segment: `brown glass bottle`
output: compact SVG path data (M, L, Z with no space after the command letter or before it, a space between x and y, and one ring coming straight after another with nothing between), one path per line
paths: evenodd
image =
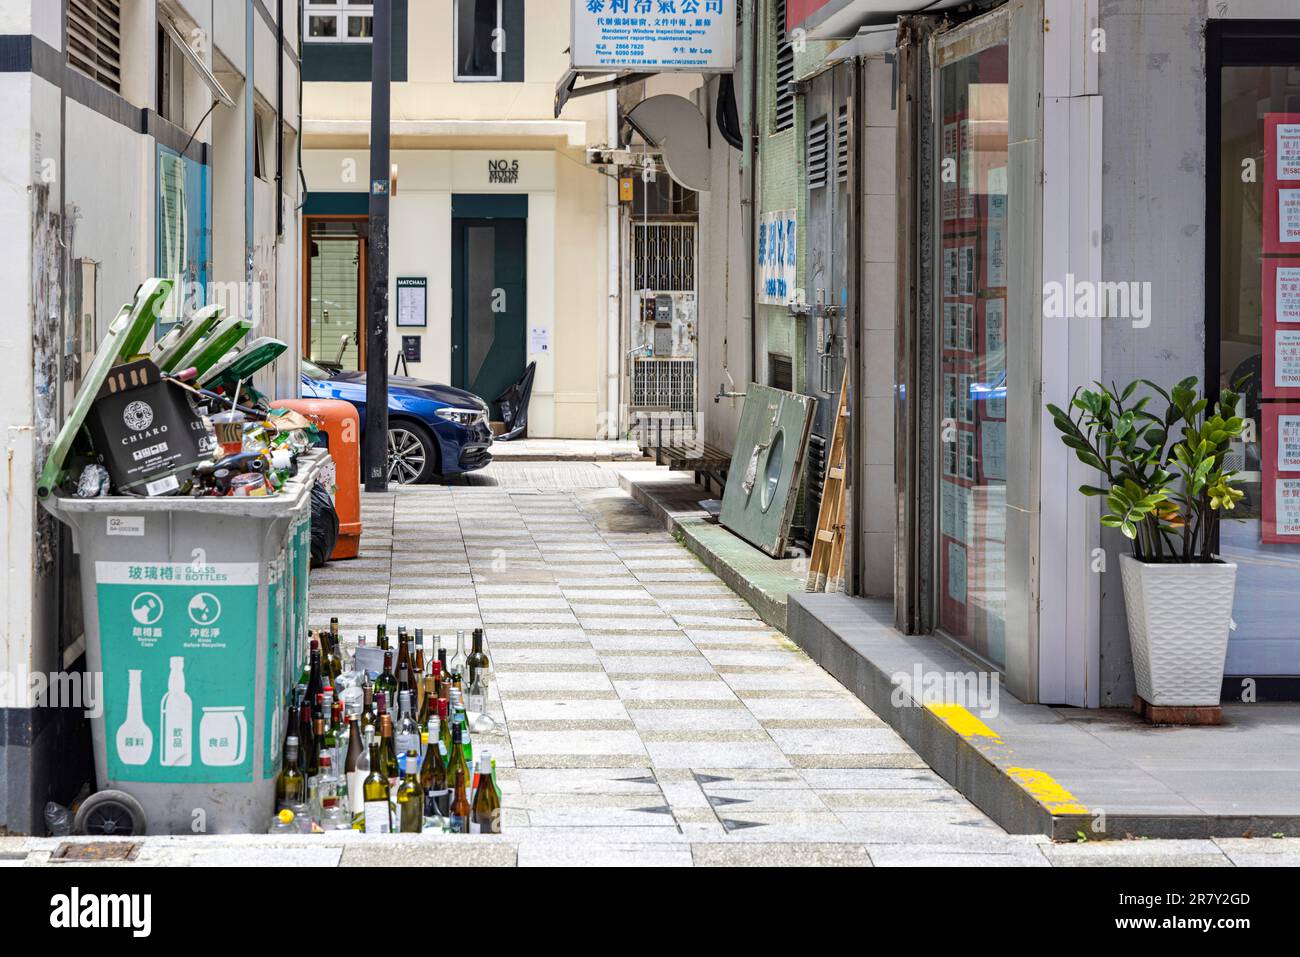
M466 781L464 771L459 767L456 772L449 818L449 830L453 833L469 834L470 818L472 811L466 792Z
M395 787L401 776L396 753L392 720L390 715L383 713L380 717L381 754L384 765L384 772L389 779L390 787Z

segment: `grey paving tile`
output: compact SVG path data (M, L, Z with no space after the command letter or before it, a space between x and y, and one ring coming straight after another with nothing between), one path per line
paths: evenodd
M519 852L519 867L692 867L692 854L690 848L660 845L592 843L573 844L556 842L552 843L529 842L521 846Z
M691 853L695 866L748 867L872 867L873 861L865 845L849 843L832 844L822 843L768 843L756 841L748 844L696 843L691 845Z
M468 837L461 835L419 835L420 840L395 840L390 834L362 846L349 846L343 850L341 865L348 866L386 868L396 866L425 867L476 867L516 866L517 854L515 844L506 842L488 843L481 837Z
M1045 845L1042 851L1053 866L1145 866L1178 867L1232 866L1229 856L1212 840L1163 840L1159 841L1129 840Z
M789 759L771 742L645 742L645 747L656 767L693 768L697 767L772 768L790 767Z
M950 867L973 868L998 867L1049 867L1050 863L1037 846L1017 847L1013 845L1007 850L972 849L961 845L923 844L870 844L866 847L874 865L878 867L904 866L909 867Z

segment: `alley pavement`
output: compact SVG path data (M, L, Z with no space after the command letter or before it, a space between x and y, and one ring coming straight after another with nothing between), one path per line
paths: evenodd
M406 488L364 497L362 557L314 571L311 584L311 624L322 628L336 615L346 639L374 635L378 622L442 635L452 655L456 631L484 627L495 672L490 711L498 727L473 741L494 755L504 796L503 834L499 837L322 835L145 839L137 863L645 865L1003 865L1122 864L1211 865L1300 862L1300 840L1128 841L1055 844L1040 836L1008 835L932 771L895 732L751 609L616 485L613 465L501 463L459 485ZM0 859L41 864L59 844L56 839L0 839Z

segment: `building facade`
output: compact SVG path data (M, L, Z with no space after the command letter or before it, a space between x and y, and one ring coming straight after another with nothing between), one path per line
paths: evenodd
M524 0L393 0L392 162L394 170L390 217L390 355L397 371L469 389L491 403L536 362L528 431L534 437L600 438L617 431L620 368L617 182L586 162L587 147L607 143L613 96L576 99L558 119L553 116L555 81L565 70L569 30L567 5L524 4ZM364 369L363 329L370 96L370 4L310 3L305 9L303 162L306 178L303 355Z
M713 189L698 200L701 243L699 402L705 442L731 449L746 381L781 386L832 407L843 382L850 391L850 534L846 591L892 601L899 631L932 635L1001 677L1026 702L1129 707L1134 688L1118 562L1126 542L1098 525L1098 502L1075 491L1096 478L1060 442L1045 404L1067 405L1076 387L1146 378L1167 387L1194 374L1211 394L1248 376L1242 414L1254 429L1235 451L1247 498L1220 535L1219 551L1240 565L1224 692L1294 696L1300 671L1300 635L1282 611L1300 586L1284 432L1290 416L1287 208L1289 133L1297 107L1296 9L1287 2L1206 3L1201 0L991 0L973 3L856 0L762 0L743 8L734 85L745 141L711 140ZM825 426L814 421L798 524L816 517ZM685 92L713 123L722 109L723 79L714 77ZM769 238L775 219L797 247L790 271L772 270Z
M66 3L0 0L0 101L9 125L0 146L0 283L10 302L11 320L0 334L0 413L9 465L0 481L6 516L0 561L6 572L0 654L0 831L41 832L40 815L46 800L67 801L90 774L89 730L76 708L52 708L49 693L31 677L75 674L85 667L76 559L68 532L36 505L35 480L89 360L120 305L150 276L172 276L179 287L160 322L159 332L181 312L217 300L255 323L254 334L280 338L297 351L298 250L298 5L242 0L214 4L195 0L70 0ZM255 383L268 394L297 395L297 364L280 362Z

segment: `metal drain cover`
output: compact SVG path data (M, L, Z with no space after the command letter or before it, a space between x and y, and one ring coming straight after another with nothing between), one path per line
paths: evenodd
M128 861L136 858L140 845L136 842L112 841L108 842L65 842L59 845L51 856L52 861Z

